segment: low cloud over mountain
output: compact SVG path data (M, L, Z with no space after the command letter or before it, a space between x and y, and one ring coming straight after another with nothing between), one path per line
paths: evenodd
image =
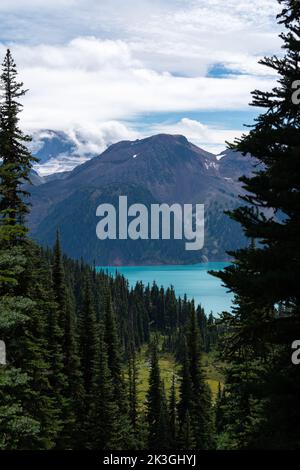
M43 184L32 188L32 198L33 208L30 218L31 234L43 244L52 245L57 228L61 231L64 244L64 251L71 256L78 258L82 256L91 263L94 259L97 264L134 264L189 263L207 260L221 260L228 259L227 251L245 243L239 226L224 215L224 210L234 207L239 204L238 197L242 190L237 177L242 173L252 172L252 159L225 151L221 159L189 142L184 136L161 134L149 138L132 141L126 140L112 145L99 156L92 158L61 178L52 178ZM196 252L186 252L183 240L166 241L124 240L113 240L99 241L96 236L96 208L101 203L112 203L117 206L118 195L128 195L129 204L142 203L148 207L151 203L182 203L205 204L205 244L203 250Z

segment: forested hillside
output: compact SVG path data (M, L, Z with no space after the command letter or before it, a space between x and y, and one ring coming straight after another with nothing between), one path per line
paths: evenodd
M193 403L185 403L189 389L180 391L182 351L192 347L192 341L200 342L198 325L204 333L203 342L207 351L211 350L217 330L214 320L206 318L202 309L195 310L194 305L185 299L177 301L173 290L139 284L131 291L123 276L110 277L103 272L96 273L94 269L81 262L75 262L62 256L58 239L54 249L45 252L27 239L20 250L9 252L9 263L13 262L14 270L8 278L2 280L1 315L1 337L5 338L7 349L7 366L1 369L1 449L106 449L134 449L152 447L156 438L166 448L180 445L171 439L171 431L181 439L180 422L176 419L176 429L171 430L169 397L165 397L162 381L150 379L150 389L147 396L138 396L137 390L139 379L136 363L142 349L146 361L139 373L144 375L150 368L150 363L166 352L179 361L176 367L177 395L173 399L173 412L177 416L176 406L179 401L187 414ZM213 417L208 415L209 435L213 440ZM201 350L195 352L199 368L191 376L201 371L200 364ZM209 388L205 385L207 396L207 409L211 410ZM149 412L158 417L152 423ZM154 430L150 441L150 424ZM2 252L1 261L8 263ZM162 423L160 415L164 410L165 415ZM143 385L149 390L148 380ZM203 446L212 446L211 440ZM184 413L181 419L183 423L186 418Z

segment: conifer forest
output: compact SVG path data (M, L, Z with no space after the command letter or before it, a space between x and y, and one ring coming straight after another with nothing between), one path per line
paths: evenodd
M179 296L173 287L139 281L132 286L120 272L112 273L81 256L73 259L63 249L68 243L65 230L56 224L54 244L40 243L31 234L28 220L38 198L30 194L49 186L50 182L35 188L33 178L38 159L30 147L31 139L20 120L27 107L27 98L34 90L27 90L12 47L5 49L1 71L0 126L0 336L5 348L5 362L0 364L0 450L49 450L148 451L291 450L300 450L300 367L293 358L300 347L300 294L299 283L300 259L300 107L295 84L300 82L300 1L279 0L280 12L277 19L282 49L274 56L267 56L259 61L266 74L277 74L273 89L253 90L251 106L259 109L258 117L242 136L228 145L230 150L255 159L255 171L251 174L239 174L243 191L235 205L226 210L226 218L241 228L244 244L228 253L230 261L225 269L210 271L211 278L219 280L233 296L233 307L216 315L185 295ZM48 193L39 192L41 203L48 198ZM134 155L134 162L143 157Z

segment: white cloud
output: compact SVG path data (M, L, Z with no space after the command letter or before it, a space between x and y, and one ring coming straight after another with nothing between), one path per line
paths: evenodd
M277 36L279 29L276 25L276 15L279 10L279 4L274 0L228 0L197 0L186 3L184 1L180 8L171 9L163 14L150 15L145 22L134 23L132 27L138 40L131 44L139 55L144 58L144 62L157 70L165 69L187 74L198 75L208 70L212 64L220 63L226 66L235 65L234 70L238 69L250 73L260 73L253 69L253 63L266 54L272 53L280 48L280 41ZM128 40L132 41L133 35L132 30ZM249 61L251 66L247 67Z
M57 172L69 171L88 160L93 156L101 154L108 146L122 140L133 140L139 136L136 132L120 122L111 121L99 125L93 124L89 126L80 127L66 130L66 137L70 143L70 146L75 148L66 154L62 153L52 158L45 163L37 164L35 166L36 171L42 176L48 175ZM56 135L49 131L35 132L31 149L35 151L39 150L43 144L43 138L51 138Z
M110 121L99 125L94 124L87 127L81 127L67 131L68 137L73 141L76 146L76 154L83 156L93 154L99 154L105 150L110 145L122 140L132 140L138 138L138 133L122 123L114 121Z
M213 63L238 64L244 71L248 62L278 50L280 44L277 37L278 29L275 18L280 8L276 0L198 0L113 0L53 0L49 2L42 0L1 0L0 7L2 34L6 40L35 44L52 43L66 43L75 37L93 35L100 39L124 40L134 51L138 59L142 60L145 66L157 71L169 71L184 74L198 75L206 72ZM252 65L247 72L253 73Z
M45 2L45 0L26 0L26 2L23 0L1 0L0 7L0 11L6 11L4 12L12 11L16 11L18 12L38 9L41 12L45 10L51 10L59 8L67 8L74 7L78 4L78 0L51 0L51 2Z
M13 48L14 55L17 61L25 68L38 67L54 69L68 69L88 71L96 71L108 67L112 69L125 68L139 66L140 62L133 59L129 46L124 41L118 40L99 40L94 37L79 37L72 40L65 45L56 46L43 44L31 47L27 46L17 45ZM1 51L5 52L3 46Z
M240 137L243 132L237 129L236 130L230 129L222 129L206 125L196 120L184 118L175 123L167 124L168 123L156 125L151 127L151 132L154 134L158 132L172 134L181 134L187 137L188 140L198 146L211 153L218 154L222 152L226 147L226 141L234 141L234 139Z
M23 125L29 129L65 129L114 120L127 120L144 113L169 112L185 112L189 110L234 110L247 109L251 91L256 88L269 89L273 83L273 78L246 75L236 75L221 79L203 76L195 77L180 77L146 68L134 58L128 46L122 41L103 41L92 38L79 38L64 46L14 46L13 52L25 84L30 90L24 100L25 107L22 118Z
M54 138L56 134L52 131L48 130L43 130L33 133L31 136L32 140L31 141L28 145L29 148L32 153L35 154L44 146L44 142L43 139L47 139L50 140Z

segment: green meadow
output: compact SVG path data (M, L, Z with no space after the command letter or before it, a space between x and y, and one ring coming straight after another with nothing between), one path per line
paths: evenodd
M137 371L137 388L139 404L143 408L145 404L147 395L150 369L150 359L149 352L147 347L143 347L137 355L136 361ZM205 354L204 352L202 360L207 382L211 389L213 400L215 400L219 382L223 387L224 379L222 372L223 364L218 361L213 353ZM180 367L171 353L160 352L159 363L162 381L163 381L167 397L169 396L173 374L175 374L175 380L177 393L179 394L179 389L180 379L179 375Z

